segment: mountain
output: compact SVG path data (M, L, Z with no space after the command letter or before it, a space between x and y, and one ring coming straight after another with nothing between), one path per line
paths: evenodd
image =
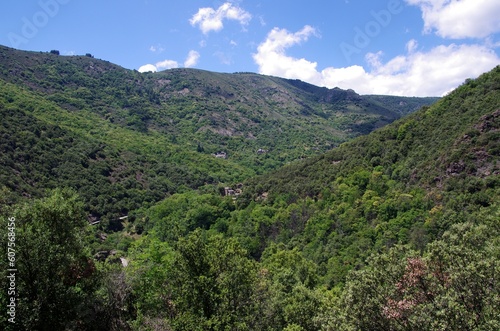
M347 140L389 123L421 105L435 102L435 98L418 98L409 103L407 98L389 97L388 108L381 101L359 95L352 91L322 88L298 81L247 73L223 74L191 69L175 69L157 73L140 73L94 58L89 53L85 56L61 56L55 51L49 53L29 52L0 47L0 70L2 126L2 161L0 184L7 187L12 196L41 196L45 189L65 186L77 189L88 203L90 220L115 220L147 203L153 203L172 193L204 186L236 182L301 158L328 150Z
M0 84L1 147L0 232L0 284L0 304L9 309L0 318L4 330L308 330L475 330L499 330L500 276L500 66L476 79L471 79L435 103L411 113L415 99L357 95L354 91L320 88L302 82L244 73L222 74L182 69L143 75L90 57L61 57L54 54L25 53L6 49ZM322 125L346 135L323 154L310 148L310 156L304 159L304 146L320 146ZM259 125L274 127L272 147L256 144ZM267 165L250 162L236 152L258 147L264 149L255 159L271 161ZM272 152L289 146L288 156L279 158ZM300 147L282 137L294 138L308 144ZM102 223L89 226L88 213ZM307 126L310 136L300 133Z
M403 320L414 326L419 323L406 320L409 313L395 303L405 304L402 296L389 307L381 295L384 290L386 300L392 299L391 288L381 281L387 277L397 287L405 270L416 267L405 263L406 259L419 261L422 273L432 269L432 263L443 263L452 277L473 279L474 286L481 284L480 272L464 275L452 267L461 251L470 253L464 260L476 267L484 259L492 262L499 253L498 242L494 243L500 217L500 167L499 163L500 103L500 66L476 79L468 81L430 107L425 107L367 135L346 142L326 153L293 163L243 182L242 193L236 199L236 207L225 206L221 197L187 194L174 195L145 212L143 227L155 237L172 245L200 228L236 240L277 284L289 283L317 289L323 286L337 293L346 288L337 298L342 301L335 316L330 312L320 318L334 330L342 323L356 325L355 317L364 323L359 329L375 329L379 322L387 329ZM283 296L291 300L305 300L301 309L311 308L310 315L298 324L305 329L320 329L312 321L320 304L314 291L295 293L290 289L269 300ZM474 305L491 320L495 304L474 297L477 303L455 303L459 305ZM484 300L500 300L499 291L481 288L473 291L485 294ZM489 281L495 282L495 269L499 265L494 263L484 269ZM402 319L380 318L380 312L383 308ZM364 283L380 282L380 293L372 292ZM440 306L434 299L412 298L418 302ZM460 296L464 283L457 284L453 296ZM354 316L351 321L338 321L341 316ZM277 315L283 316L290 307L285 305ZM443 314L456 314L452 309L443 308ZM463 320L450 329L463 329ZM481 237L481 245L476 241L468 242L469 238ZM450 255L445 257L437 255L439 251L447 251ZM440 295L453 295L443 287ZM371 310L370 316L363 315L364 310ZM429 313L435 321L441 317ZM366 306L376 300L377 306ZM471 256L483 256L476 260Z
M476 80L469 80L450 94L430 107L425 106L420 110L370 134L346 143L324 154L310 158L304 162L288 165L274 172L249 180L247 189L254 197L258 196L258 191L265 191L270 198L286 193L294 197L316 197L337 178L349 175L361 169L368 170L379 169L383 175L408 187L416 186L424 188L445 190L459 179L465 179L495 177L499 172L497 161L498 149L499 86L498 79L499 66Z
M292 223L293 218L268 220L262 232L272 234L271 238L282 240L305 251L308 256L324 267L325 275L337 268L338 275L330 274L331 285L342 282L348 270L363 262L373 251L399 243L411 243L420 249L424 249L426 243L439 238L450 225L462 221L475 219L481 210L491 208L493 214L498 214L499 184L500 66L474 80L470 80L430 107L426 107L369 134L345 143L327 153L288 165L264 175L251 178L244 183L244 190L238 201L242 210L252 209L261 204L273 209L272 215L283 215L278 211L284 208L289 214L297 207L303 213ZM265 248L269 237L261 237L258 230L252 236L259 244L251 248L256 253ZM252 226L246 221L245 227L259 228L257 218ZM233 222L234 232L240 234L241 230ZM350 255L347 263L344 256L348 250Z
M253 281L233 275L232 281L253 282L250 289L240 289L248 300L237 299L251 311L239 310L230 315L249 329L286 330L496 330L500 325L496 308L500 302L499 274L500 166L500 66L478 78L469 80L438 102L363 136L358 137L327 152L244 181L234 206L226 196L192 193L176 194L145 211L139 225L152 237L179 253L178 261L184 269L183 282L191 282L181 293L173 292L173 301L183 305L183 314L166 318L176 330L190 318L208 327L215 320L223 322L229 308L212 311L197 305L190 309L188 303L206 300L214 307L221 307L228 287L222 285L229 270L224 268L227 254L243 247L241 255L229 255L234 259L256 261ZM143 251L156 249L158 244L143 242L139 250L130 253L131 259L143 260ZM144 296L168 288L159 286ZM211 240L227 243L224 247L216 246ZM206 285L214 290L195 292ZM157 301L159 308L174 309ZM198 293L185 300L188 291ZM233 269L249 267L242 262ZM212 250L225 252L219 258ZM238 325L234 319L223 325ZM160 316L152 309L149 316Z

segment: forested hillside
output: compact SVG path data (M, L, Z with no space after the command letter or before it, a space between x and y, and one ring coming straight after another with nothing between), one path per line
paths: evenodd
M139 73L88 56L58 56L58 52L44 53L19 51L0 46L0 86L1 138L0 183L12 198L43 196L44 190L59 187L74 188L84 199L89 221L100 221L111 230L120 224L110 224L134 210L159 201L170 194L203 187L212 191L296 160L328 150L342 142L390 122L409 111L416 110L419 104L431 104L436 98L408 98L386 97L391 100L400 100L399 106L394 102L374 102L351 91L321 88L305 83L247 73L221 74L197 70L179 69L156 73Z
M173 329L189 329L200 324L209 329L214 322L221 323L215 329L238 325L237 329L282 330L496 330L500 325L496 308L500 302L499 280L500 170L500 66L475 80L468 80L456 90L438 102L370 134L346 143L326 154L286 166L274 172L244 181L243 192L232 205L227 198L204 194L177 194L144 212L144 229L159 242L134 243L131 256L162 244L172 248L173 262L179 259L187 264L185 272L199 280L192 283L188 279L171 287L173 302L184 302L188 315L173 314L169 321ZM255 262L253 279L238 279L244 275L228 276L229 270L248 267L243 265L229 267L213 253L224 250L215 246L213 240L226 242L242 263ZM238 284L252 283L253 287L242 289L241 307L253 307L251 311L234 311L229 321L225 321L226 309L212 311L239 290L219 283L229 277ZM206 307L188 307L191 302L208 302ZM148 319L159 314L145 309ZM151 295L167 287L160 285ZM178 287L187 288L187 292L177 292ZM187 293L197 294L185 301ZM250 317L263 316L257 322Z
M300 82L243 73L228 75L181 69L162 73L137 74L88 57L63 58L52 54L21 54L7 50L2 54L9 62L0 85L0 110L2 114L0 217L2 235L15 220L16 266L16 325L8 322L9 315L0 315L0 324L7 330L453 330L500 330L500 163L500 67L467 82L434 104L410 112L417 99L357 95L354 91L328 90ZM94 98L67 97L81 86L60 72L59 60L73 68L79 62L104 70L83 87L90 88L112 73L135 78L130 88L167 80L164 89L153 87L150 100L129 109L145 110L149 117L132 123L123 101L141 93L132 89L116 99L104 84L90 93ZM303 131L313 135L321 126L340 136L325 154L310 147L310 155L291 147L281 160L271 153L291 143L278 134L268 135L275 145L265 147L255 134L271 125L304 142L321 141L324 130L312 140ZM65 84L48 80L46 76L23 80L29 69L8 78L6 71L37 67L34 77L52 62L53 77L65 77ZM8 259L1 259L1 287L10 287ZM232 155L259 147L268 151L252 154L260 163ZM1 255L7 256L8 234L0 238ZM237 95L240 80L256 85ZM209 87L222 86L214 98L206 99ZM259 121L248 122L240 115L246 110ZM10 299L5 290L0 295L0 303L6 307ZM89 226L88 212L103 223ZM176 77L182 77L183 85L170 89ZM274 92L263 95L253 91L272 88ZM227 116L237 108L239 122ZM212 156L216 152L227 152L226 159ZM194 117L203 104L209 108ZM298 131L283 129L286 122ZM205 115L214 117L213 122L204 122ZM207 84L218 76L217 84ZM36 61L25 67L24 61Z

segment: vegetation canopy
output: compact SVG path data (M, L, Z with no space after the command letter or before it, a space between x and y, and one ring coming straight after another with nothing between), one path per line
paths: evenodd
M9 219L15 218L16 266L16 324L9 322L7 313L0 314L0 325L3 330L362 330L498 330L500 298L500 67L466 82L442 99L360 96L351 90L327 89L297 81L246 73L224 74L187 69L140 74L88 56L65 57L56 54L25 52L0 47L0 254L0 281L3 289L9 288L7 251ZM1 290L0 303L4 308L11 301L7 290Z

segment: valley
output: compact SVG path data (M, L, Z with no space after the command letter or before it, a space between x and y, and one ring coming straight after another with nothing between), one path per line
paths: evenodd
M13 327L2 314L0 324L8 330L288 330L497 330L500 326L497 309L500 304L499 272L500 268L500 66L466 82L442 98L416 98L357 94L354 90L328 89L298 81L249 73L217 73L192 69L173 69L155 73L138 73L89 56L73 56L19 51L0 46L0 231L7 231L9 219L16 219L17 261L17 325ZM6 259L1 260L2 287L8 286ZM0 249L6 257L7 235L1 235ZM9 298L2 291L0 301L6 305Z

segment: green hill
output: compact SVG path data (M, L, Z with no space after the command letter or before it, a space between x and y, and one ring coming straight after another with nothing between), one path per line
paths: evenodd
M94 221L104 217L108 221L119 217L148 203L155 202L172 193L188 189L195 189L207 184L215 185L221 182L237 181L254 173L230 160L223 160L188 150L156 132L141 133L104 121L94 114L85 110L75 112L66 110L32 92L8 83L0 82L0 112L2 119L0 144L2 151L0 165L0 181L13 196L41 197L47 189L59 187L72 187L86 200L90 219Z
M190 69L176 69L153 74L127 70L116 65L87 56L60 56L53 53L26 52L0 46L0 110L2 114L2 155L0 185L6 186L13 196L40 197L47 188L66 187L76 188L86 201L90 220L114 220L148 203L156 202L173 193L209 185L214 186L240 181L298 159L321 153L347 140L395 120L401 115L390 107L385 109L382 102L373 102L351 91L331 90L296 81L245 73L222 74ZM427 104L435 100L422 98L420 103Z
M322 88L298 81L245 73L223 74L184 69L142 74L88 57L62 57L54 54L21 52L1 48L0 124L0 220L1 280L0 304L7 308L14 297L16 324L9 323L10 314L0 315L0 324L4 330L326 330L498 330L500 297L500 66L464 84L435 103L412 112L421 99L357 95L354 91ZM89 220L102 220L100 225L88 225ZM226 159L213 156L218 152L226 152ZM12 291L12 272L15 277L15 297Z
M159 131L173 141L188 146L195 151L199 146L206 153L214 153L224 149L231 157L257 170L271 168L301 157L327 150L350 138L367 133L394 120L404 114L435 102L437 98L412 98L413 102L408 106L407 98L389 97L382 99L361 96L350 90L320 88L303 82L247 73L224 74L192 69L174 69L156 73L139 73L87 56L61 56L49 53L22 52L0 46L0 77L7 82L28 88L67 110L87 110L112 123L143 132ZM257 159L255 153L259 148L273 151L269 158ZM395 105L399 99L401 106Z
M268 192L270 196L287 193L298 197L317 196L337 178L361 170L371 170L376 168L389 178L407 187L416 186L429 189L434 188L442 189L459 179L484 178L498 174L497 158L498 154L498 115L499 105L498 82L498 67L476 80L469 80L450 94L430 107L426 107L368 135L346 143L324 154L310 158L306 161L290 165L251 180L248 190L257 195L256 188Z
M243 248L252 260L258 261L252 299L250 316L263 316L259 321L244 320L249 329L346 330L386 329L390 330L445 329L495 330L500 324L494 310L500 301L498 278L500 199L499 131L500 99L500 66L476 79L468 81L438 102L369 134L347 142L327 153L285 166L275 171L246 180L234 206L227 197L191 193L174 195L146 211L142 223L150 236L184 255L186 245L198 243L197 249L213 249L209 238L218 238ZM212 319L222 320L226 310L210 313L197 313L186 308L185 313L207 326ZM204 295L219 295L225 288L220 284L208 293L202 291L196 300L201 300ZM219 260L204 261L202 252L198 258L184 256L208 267ZM220 277L223 273L207 274L199 270L194 273L200 277ZM149 243L141 247L141 251L157 247ZM171 323L186 321L176 314ZM245 318L245 311L230 316Z
M269 242L277 240L298 248L323 267L327 282L332 285L343 281L347 271L359 265L373 252L398 243L412 243L415 248L423 249L426 243L439 238L452 224L476 219L477 214L489 208L498 216L500 166L499 162L500 122L500 66L475 80L470 80L431 107L427 107L370 134L346 143L328 153L286 166L274 172L247 180L243 194L238 200L242 216L235 217L240 223L231 223L229 231L230 235L242 236L254 245L249 247L257 253ZM251 210L264 208L272 217L264 221L256 219L252 225L246 217ZM250 240L241 227L256 229Z

